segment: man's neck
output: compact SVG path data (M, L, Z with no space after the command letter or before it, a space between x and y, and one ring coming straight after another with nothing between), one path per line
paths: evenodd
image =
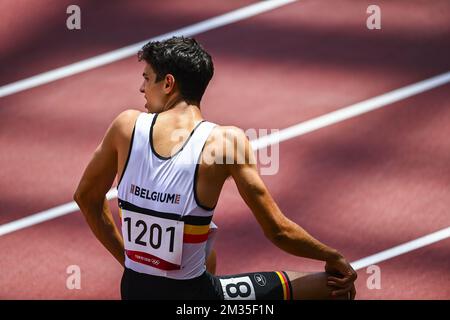
M172 102L169 101L166 105L161 113L170 114L174 115L175 116L183 116L190 115L192 118L197 119L202 118L202 117L199 105L189 103L184 100L180 100L176 101L176 100Z

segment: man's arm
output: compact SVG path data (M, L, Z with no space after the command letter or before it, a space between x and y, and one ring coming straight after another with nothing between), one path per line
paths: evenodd
M74 199L79 206L89 226L97 238L122 265L124 265L124 249L123 240L119 231L115 224L105 196L110 189L117 174L118 162L118 152L117 145L126 124L130 122L131 112L124 112L115 119L108 129L101 143L97 148L91 160L87 166L74 195Z
M231 127L226 135L234 140L235 148L232 156L234 159L233 164L227 165L229 173L233 178L236 184L240 194L253 213L258 222L262 228L266 237L278 247L287 252L297 256L326 261L328 270L337 271L352 280L356 279L356 273L337 250L331 248L317 240L309 234L305 230L285 216L278 207L261 178L258 172L254 155L249 142L243 131L237 128ZM246 160L238 163L237 158Z

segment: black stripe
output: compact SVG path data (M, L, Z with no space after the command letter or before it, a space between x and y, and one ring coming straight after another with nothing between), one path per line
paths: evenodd
M178 214L161 212L145 208L142 208L123 200L118 199L118 204L121 209L127 210L143 214L166 219L181 221L185 222L187 224L194 225L198 226L209 225L212 220L212 216L202 217L204 216L181 216Z
M131 139L129 149L127 157L123 171L119 181L118 184L117 188L119 187L120 183L121 182L127 168L128 164L131 154L134 139L136 123L135 124L132 132ZM137 122L137 119L136 120Z

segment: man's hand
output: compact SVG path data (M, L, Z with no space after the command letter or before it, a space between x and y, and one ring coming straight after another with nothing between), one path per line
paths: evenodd
M356 293L354 282L357 278L357 273L342 255L337 258L327 261L325 266L325 270L329 275L327 281L327 285L336 289L332 291L332 296L350 295L350 299L354 300Z

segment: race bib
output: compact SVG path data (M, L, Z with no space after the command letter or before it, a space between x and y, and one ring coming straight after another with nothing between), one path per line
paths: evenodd
M128 257L133 261L151 266L163 270L177 270L181 268L181 264L183 244L184 221L173 220L155 217L122 209L122 233L124 240L125 251Z

